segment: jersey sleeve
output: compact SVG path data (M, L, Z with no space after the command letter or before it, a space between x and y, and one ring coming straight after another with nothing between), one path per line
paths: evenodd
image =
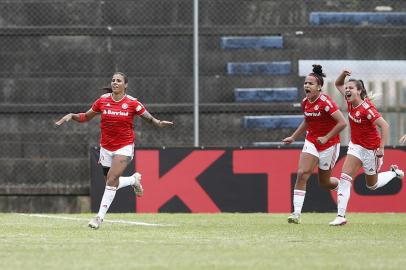
M134 102L136 103L135 106L135 114L138 115L142 115L146 110L143 104L137 100Z
M366 112L367 114L366 116L368 120L372 123L373 123L378 119L382 116L381 115L378 111L374 106L370 106L372 107L368 108Z
M326 98L323 103L324 104L324 108L325 112L331 115L336 112L336 111L340 109L339 108L337 104L332 100L330 99L332 98Z
M94 112L100 113L101 111L101 106L100 108L101 103L100 101L101 99L100 98L94 102L91 108Z

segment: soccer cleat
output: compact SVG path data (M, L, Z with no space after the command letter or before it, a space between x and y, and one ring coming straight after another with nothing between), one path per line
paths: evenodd
M103 220L98 216L97 216L91 220L90 221L88 224L89 227L93 229L98 229L100 227Z
M142 196L144 191L142 186L141 183L141 174L137 172L132 175L135 179L135 183L132 186L137 197L141 197Z
M341 216L337 216L333 221L328 224L331 226L341 226L346 224L347 222L346 218Z
M391 165L390 167L391 171L395 172L397 178L402 179L403 179L404 175L404 172L403 171L399 169L397 165Z
M288 218L288 223L299 224L301 223L300 218L300 214L292 213Z

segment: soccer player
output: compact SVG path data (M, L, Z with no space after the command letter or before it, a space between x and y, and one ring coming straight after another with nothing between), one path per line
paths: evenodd
M58 126L71 120L79 122L84 122L89 121L99 114L101 115L101 119L100 158L99 162L102 166L106 182L105 190L101 202L99 211L96 217L91 220L88 225L95 230L99 228L113 200L118 189L128 186L133 186L136 196L143 196L143 189L141 183L141 173L135 172L132 176L124 177L122 175L125 169L132 159L134 154L134 146L135 136L133 122L135 116L139 116L148 122L159 128L173 125L173 122L167 121L162 121L155 118L145 109L144 105L135 98L126 94L128 83L128 77L123 73L117 72L113 74L111 81L111 89L107 88L108 92L95 101L90 109L85 113L69 113L56 122Z
M337 216L333 221L329 223L332 226L345 225L347 221L345 214L351 191L352 181L362 166L364 170L367 188L374 190L384 186L393 179L397 178L402 179L405 173L395 165L391 165L389 171L378 173L383 163L384 150L384 146L389 134L389 125L379 113L372 102L368 99L366 90L362 80L351 79L346 83L344 83L347 76L351 76L351 70L345 68L335 82L336 87L345 98L347 102L348 111L351 133L351 139L341 173L337 195L338 212ZM379 135L377 127L381 130L381 135Z
M302 109L304 113L304 120L290 137L283 139L283 144L289 144L293 142L302 134L306 131L306 136L304 145L300 156L296 182L294 189L293 201L294 211L288 218L289 223L299 224L301 212L305 197L307 181L313 172L315 167L318 166L318 175L319 185L324 188L332 190L338 187L338 182L335 178L330 178L332 170L339 155L340 143L339 134L346 126L345 118L336 104L329 96L322 92L322 88L325 75L322 71L322 66L318 65L313 65L313 72L306 77L304 83L304 89L306 96L302 102Z

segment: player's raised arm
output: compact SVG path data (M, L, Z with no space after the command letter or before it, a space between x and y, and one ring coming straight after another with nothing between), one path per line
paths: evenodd
M91 120L98 114L95 112L91 109L90 109L85 113L70 113L62 117L62 118L55 122L56 125L59 126L61 125L65 122L70 122L68 121L73 120L79 122L85 122Z
M337 78L335 82L335 85L336 87L340 92L344 97L345 95L345 79L346 77L351 75L351 70L349 69L344 69L340 75Z

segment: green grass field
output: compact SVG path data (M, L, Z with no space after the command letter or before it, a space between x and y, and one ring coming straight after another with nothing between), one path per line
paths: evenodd
M35 216L16 214L0 214L0 269L177 269L406 269L406 214L352 214L348 216L349 224L341 227L329 227L327 223L334 218L334 214L305 214L300 225L286 224L287 214L116 214L108 214L107 221L122 220L171 226L147 226L143 224L104 223L99 230L92 230L87 227L87 221L93 216L89 214Z

